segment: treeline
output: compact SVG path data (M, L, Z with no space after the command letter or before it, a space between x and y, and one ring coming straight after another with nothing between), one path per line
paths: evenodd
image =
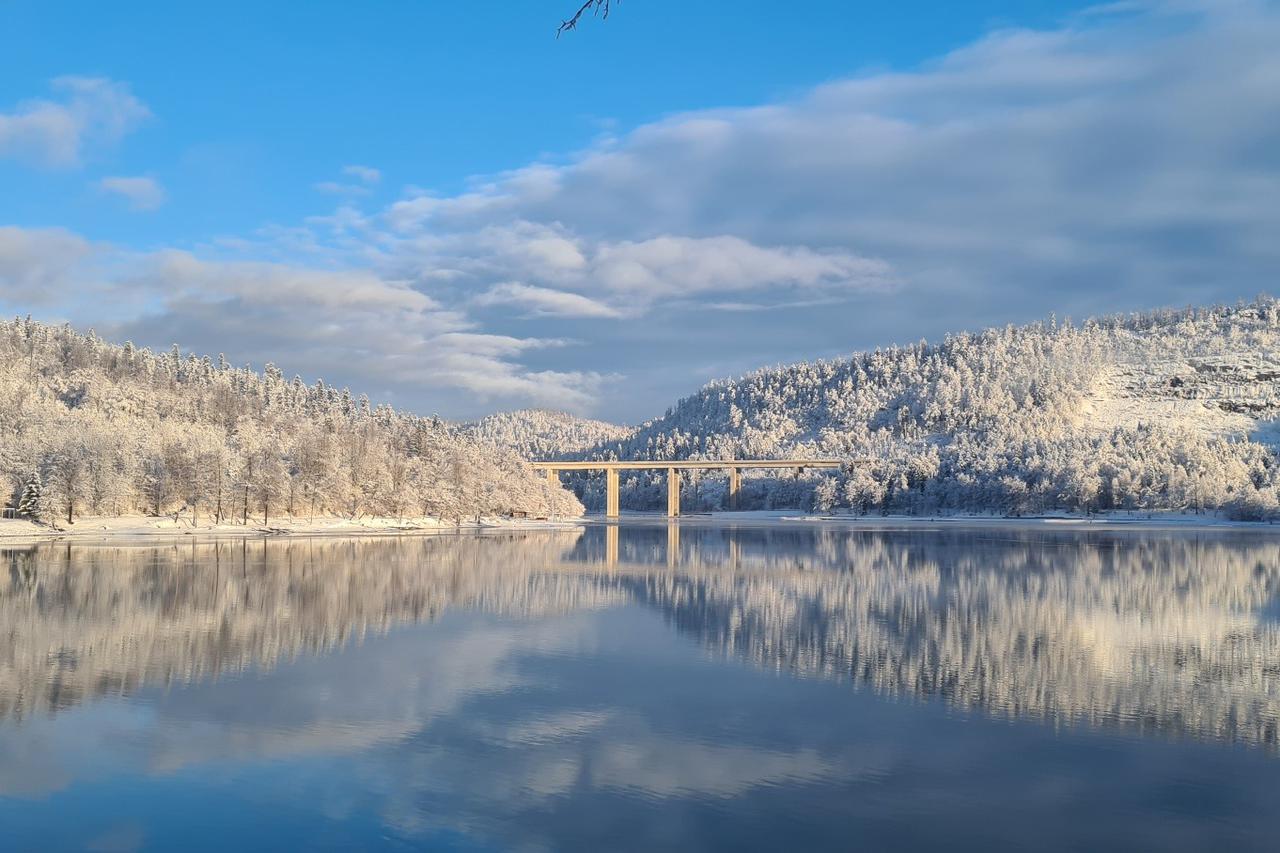
M1054 321L952 336L937 344L924 343L858 354L846 359L790 365L708 385L623 441L605 444L586 453L591 457L662 459L831 456L852 460L844 471L831 475L744 480L743 500L746 507L848 508L864 513L998 512L1016 515L1062 510L1084 513L1115 510L1221 510L1237 518L1261 519L1279 516L1276 416L1280 414L1280 302L1265 296L1251 303L1092 320L1081 324ZM707 477L686 484L688 507L719 508L725 499L722 479ZM661 483L639 475L623 486L630 506L659 505ZM598 483L578 484L589 503L597 500Z
M514 453L471 439L439 420L402 413L318 381L310 386L297 377L289 381L271 364L262 373L172 349L168 354L109 344L95 336L27 320L0 323L0 475L7 481L10 512L50 523L69 523L81 515L182 514L194 522L268 522L272 517L361 516L460 518L516 512L533 515L578 515L582 507L571 494L551 486Z

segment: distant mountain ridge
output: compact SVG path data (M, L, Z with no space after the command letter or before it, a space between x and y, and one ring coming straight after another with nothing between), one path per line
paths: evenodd
M887 348L840 359L763 369L737 379L713 382L624 438L587 451L591 457L659 459L831 456L874 460L837 475L812 477L808 491L771 479L755 484L756 505L773 505L776 490L785 487L789 500L822 509L844 506L867 512L1006 512L1223 509L1238 517L1259 518L1280 515L1275 444L1280 406L1280 301L1264 295L1250 303L1099 318L1079 324L1050 321L949 336L942 343ZM699 493L705 505L714 508L720 497L714 486ZM648 487L642 478L631 481L641 493Z
M577 455L603 444L625 440L634 432L634 428L597 420L578 417L565 412L543 409L525 409L511 412L497 413L459 426L459 431L473 438L513 450L524 458L534 460Z

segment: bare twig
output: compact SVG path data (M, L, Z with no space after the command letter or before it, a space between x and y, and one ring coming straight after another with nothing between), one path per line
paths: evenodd
M616 0L586 0L569 19L563 20L557 30L557 38L564 32L576 29L581 17L589 10L603 20L607 19L611 10L611 4Z

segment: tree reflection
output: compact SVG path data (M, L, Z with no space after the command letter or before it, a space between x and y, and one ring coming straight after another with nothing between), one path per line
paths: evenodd
M48 544L2 550L10 571L0 591L0 621L8 630L0 665L0 716L16 719L147 686L190 682L329 651L399 625L430 620L452 607L523 618L627 604L653 609L714 652L794 675L854 682L894 696L939 697L955 706L1005 716L1276 746L1280 712L1280 624L1272 617L1280 582L1280 543L1259 534L1053 533L1000 530L876 531L815 527L732 528L694 524L674 536L666 525L501 534L355 540L313 539L195 542L167 547Z

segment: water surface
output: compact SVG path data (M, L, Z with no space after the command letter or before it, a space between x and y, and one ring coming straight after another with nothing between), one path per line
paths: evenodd
M1280 839L1280 537L1261 532L1059 532L997 529L881 530L780 524L744 526L684 522L537 532L351 540L281 539L102 546L59 543L0 548L0 850L449 849L468 850L733 849L1276 849Z

